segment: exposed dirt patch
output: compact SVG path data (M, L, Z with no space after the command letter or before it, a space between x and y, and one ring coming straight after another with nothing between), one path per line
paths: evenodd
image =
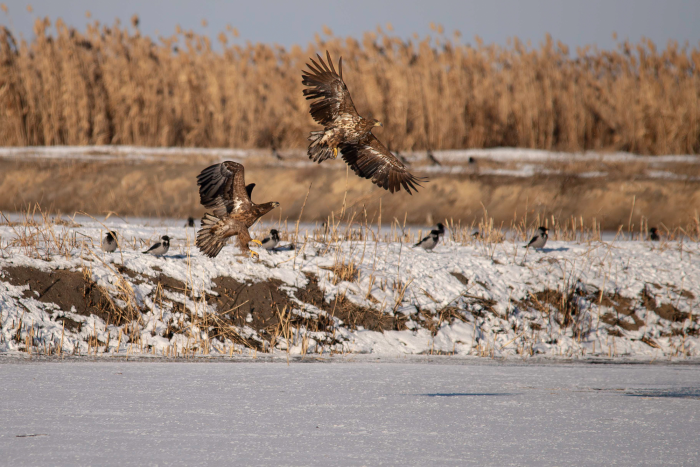
M71 312L85 316L95 315L107 322L116 323L118 317L111 311L113 305L106 293L90 280L86 280L83 273L64 270L56 270L47 272L24 266L3 268L2 280L16 286L21 285L29 285L29 289L23 293L26 298L34 298L45 303L55 303L62 311ZM73 330L80 330L80 323L66 317L58 317L57 322L65 322L66 329Z
M297 314L289 315L291 309L301 307L284 291L279 288L284 284L278 280L245 284L228 277L218 277L212 280L217 285L212 289L219 295L209 297L208 304L216 305L219 318L230 325L241 327L246 325L258 331L261 337L266 340L280 332L280 327L285 321L295 327L302 326L313 332L334 332L334 322L329 316L335 316L352 329L362 326L366 329L378 331L406 329L405 325L407 318L403 316L393 316L374 310L356 305L343 297L327 302L315 276L307 274L308 282L307 286L294 291L294 297L304 303L312 305L324 311L329 315L306 317ZM262 349L262 342L248 339L245 343Z
M578 300L575 298L581 294L573 292L564 295L560 290L546 289L545 290L531 294L528 298L518 303L521 308L528 309L535 309L545 316L554 313L555 320L563 327L568 327L580 312Z
M654 295L646 286L642 291L640 295L641 302L645 308L656 313L660 318L674 322L681 322L689 317L689 313L683 313L670 303L665 303L659 306ZM689 296L693 293L688 292ZM690 318L694 320L695 316Z
M301 301L315 306L325 311L331 316L336 317L352 329L362 326L363 328L380 332L386 330L402 330L406 329L405 323L409 319L404 316L399 314L395 316L360 306L341 296L327 302L323 292L318 286L318 278L311 274L305 274L308 280L308 284L305 288L295 291L295 296Z
M291 302L286 292L278 290L282 282L278 280L254 283L241 283L229 277L218 277L212 280L217 285L212 289L220 295L209 297L208 302L217 306L218 315L230 320L231 324L238 326L243 326L247 325L255 329L265 329L277 326L278 322L278 314L291 306Z
M467 278L462 274L458 272L451 272L450 274L454 277L461 283L466 286L467 284L468 286L468 278Z
M157 287L160 284L161 288L175 292L182 293L188 292L191 293L191 290L187 290L185 283L161 273L157 277L153 278L154 283Z
M601 321L611 326L616 326L627 331L638 331L645 323L636 315L632 299L616 294L607 294L602 297L601 305L611 308L615 311L606 313L601 316ZM609 335L617 335L610 333L613 331L609 331Z

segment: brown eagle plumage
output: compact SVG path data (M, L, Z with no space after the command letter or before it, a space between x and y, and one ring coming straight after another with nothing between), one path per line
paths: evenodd
M244 168L241 164L230 161L226 161L206 168L197 177L199 188L200 202L205 208L213 210L213 215L207 212L202 219L202 228L197 232L196 245L204 254L210 257L216 257L231 236L238 236L238 246L244 252L255 254L249 250L248 243L252 240L248 230L258 219L279 205L276 201L258 205L254 204L251 199L251 194L255 184L245 185Z
M342 152L342 157L358 176L369 179L375 184L394 193L403 187L410 195L425 179L416 177L409 172L404 164L385 147L372 133L373 127L383 125L375 119L365 119L357 113L347 87L342 78L342 57L338 63L337 72L327 51L327 63L318 55L318 62L311 58L311 64L307 64L308 70L304 70L302 76L302 84L309 87L303 91L307 100L315 100L310 107L310 113L315 121L324 126L323 130L310 132L308 154L313 161L320 163L327 159L337 157L338 151Z

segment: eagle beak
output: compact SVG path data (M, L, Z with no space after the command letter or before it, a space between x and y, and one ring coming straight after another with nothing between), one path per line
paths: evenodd
M273 203L273 207L277 207L281 204L278 202L273 202L272 205Z
M375 122L375 123L374 127L375 126L383 127L383 126L382 122Z

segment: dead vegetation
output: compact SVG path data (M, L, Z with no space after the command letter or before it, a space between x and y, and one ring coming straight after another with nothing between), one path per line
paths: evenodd
M548 36L535 48L515 38L505 47L484 44L480 37L466 43L458 31L447 33L438 25L431 36L404 40L382 30L365 33L361 40L337 37L328 29L307 47L294 46L289 49L260 43L241 45L232 27L216 36L222 48L214 50L210 38L177 28L175 34L155 39L140 33L136 17L131 25L90 23L84 31L47 18L36 20L33 40L17 40L5 26L0 31L0 145L116 144L250 148L257 147L299 148L305 146L305 136L312 124L301 90L299 71L314 53L328 49L335 58L343 56L347 81L358 109L381 120L385 127L384 139L390 147L404 150L499 147L508 146L571 151L609 149L645 154L694 154L700 150L699 116L700 98L700 49L672 42L662 49L646 39L638 43L620 42L616 50L608 51L587 47L574 51Z

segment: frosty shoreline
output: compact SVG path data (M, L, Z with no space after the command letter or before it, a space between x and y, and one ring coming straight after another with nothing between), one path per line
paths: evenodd
M93 221L79 224L0 225L0 353L13 354L55 355L59 354L182 357L263 357L272 350L280 358L305 355L306 359L335 355L370 354L381 358L433 354L501 358L520 360L540 356L558 359L623 358L645 361L699 357L697 298L700 294L700 271L697 242L551 241L543 252L523 250L523 242L444 241L431 253L411 248L409 241L374 241L372 232L356 229L349 238L321 239L318 232L301 232L297 251L263 252L258 262L237 256L237 248L228 245L217 259L204 258L192 245L194 228L146 226L115 222L108 225L119 232L123 251L106 255L97 246L105 228ZM60 288L83 277L112 300L118 310L137 309L139 318L122 323L48 301L51 295L71 292ZM141 255L143 247L166 233L175 239L167 259ZM276 311L264 310L267 293L275 294ZM245 304L236 302L236 295L248 293ZM255 296L256 284L266 287ZM42 288L34 291L32 279ZM309 300L321 295L323 302Z
M564 175L597 179L609 176L610 165L637 163L648 166L642 173L645 178L661 180L685 180L693 182L700 180L700 176L686 174L687 168L700 166L700 156L683 154L673 155L645 156L626 152L601 152L591 151L576 153L520 148L497 148L446 150L437 150L432 153L439 165L427 162L427 153L423 151L402 151L401 157L421 172L433 175L448 174L455 175L459 174L504 177L528 178L537 176ZM48 146L0 147L0 159L15 160L42 160L51 161L120 162L131 163L166 161L173 163L191 161L192 157L200 157L213 162L227 159L248 164L262 164L267 167L306 168L319 166L310 160L303 149L289 149L284 151L284 157L273 157L270 149L201 148L191 147L148 147L121 145L105 145L101 146ZM591 168L571 170L570 165L584 163ZM319 167L332 170L345 166L327 164Z

